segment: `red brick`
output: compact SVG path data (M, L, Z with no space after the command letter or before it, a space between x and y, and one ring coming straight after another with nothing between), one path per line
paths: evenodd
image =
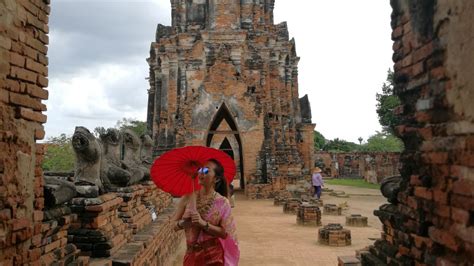
M453 194L450 196L451 206L456 207L461 209L470 210L474 210L474 198L455 194Z
M44 251L45 253L49 253L51 251L60 247L61 242L62 241L59 240L55 241L45 246Z
M12 65L11 72L11 76L25 81L33 82L33 83L37 81L38 76L37 74L31 71L13 66Z
M47 119L46 115L41 114L43 113L33 111L33 110L21 107L20 106L19 115L20 117L24 119L33 121L41 123L46 123Z
M16 231L27 228L27 227L31 226L30 220L25 218L20 218L22 219L14 219L9 221L11 225L11 229L12 231Z
M56 260L53 254L51 253L49 254L43 255L40 260L41 260L41 264L44 265L52 265Z
M449 218L451 215L451 208L445 205L436 204L434 210L434 212L435 214L444 218Z
M38 222L42 221L44 217L44 215L43 211L41 211L35 210L33 213L33 221Z
M27 45L28 45L34 49L42 53L43 54L47 54L48 49L47 48L44 44L37 40L32 36L27 36L26 41Z
M35 154L44 154L46 150L46 146L47 147L45 144L37 143L35 145Z
M459 245L456 240L454 236L449 232L446 230L440 230L432 226L429 230L429 235L431 239L440 244L454 251L458 251L459 247Z
M32 246L36 247L40 247L42 244L42 235L40 234L35 234L32 238L31 240Z
M30 59L26 59L26 68L30 70L43 75L46 76L48 75L48 71L47 67Z
M0 101L5 103L9 103L9 93L8 91L4 89L0 89Z
M41 256L41 248L35 248L28 251L28 257L30 261L34 261L38 260Z
M419 62L415 64L412 67L412 71L413 77L415 77L423 73L424 73L424 64L423 62Z
M40 101L30 97L27 95L10 92L10 102L17 105L25 107L31 108L37 111L41 111L41 103Z
M432 80L433 79L439 79L437 80L444 79L446 77L445 72L445 68L442 66L440 67L435 68L430 71Z
M448 205L448 194L445 192L438 189L434 189L433 192L433 198L434 202L435 202L446 205L447 203Z
M422 184L421 179L420 181L419 175L412 175L410 178L410 184L414 186L421 186Z
M49 64L49 60L47 56L42 54L38 54L38 62L46 66Z
M43 140L45 136L45 130L43 129L36 129L35 132L35 140Z
M37 84L38 85L42 87L48 87L48 83L49 83L47 78L41 75L38 75Z
M406 56L402 59L402 67L406 67L412 65L412 56L410 55Z
M459 179L456 181L454 181L452 189L452 192L457 194L472 197L474 197L474 181L469 180L465 179Z
M461 209L452 207L451 210L451 219L457 223L464 224L468 224L470 217L469 211Z
M11 39L5 36L0 35L0 48L3 48L7 50L10 50L12 46L12 42Z
M415 117L418 122L427 122L431 121L432 117L429 113L421 111L422 112L416 112Z
M463 241L468 242L472 244L474 243L474 226L470 226L463 224L459 224L453 223L449 231L451 232L449 233L454 233L454 235Z
M433 46L432 42L429 43L416 50L413 55L414 59L414 62L417 62L421 60L425 59L432 54L433 50Z
M395 40L402 36L403 32L403 27L401 26L399 26L395 28L392 33L392 40Z
M5 83L4 84L0 84L2 87L10 91L15 92L20 92L20 85L19 81L10 79L7 79Z
M422 155L424 162L434 164L447 164L448 160L449 157L447 152L429 152L431 153L426 153Z
M395 41L393 44L392 48L394 52L395 51L396 52L397 51L401 48L402 44L402 42L400 41Z
M39 12L40 10L34 5L29 1L27 0L18 0L16 1L20 4L28 11L32 14L36 16Z
M424 187L415 187L414 194L417 197L429 200L432 200L433 196L433 195L432 191Z
M26 58L23 56L19 54L12 52L10 54L10 63L17 66L22 67L26 66L25 65Z
M12 213L10 209L3 209L1 210L0 211L0 221L9 221L12 217Z
M409 207L413 209L417 209L418 207L418 200L417 202L416 198L412 197L407 197L407 198L406 202Z

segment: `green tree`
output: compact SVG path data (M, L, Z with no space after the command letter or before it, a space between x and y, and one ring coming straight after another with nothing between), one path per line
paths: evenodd
M385 132L378 132L370 137L369 138L366 144L362 145L362 151L375 152L401 152L404 147L402 141L396 137L392 134Z
M393 133L394 126L398 125L400 121L398 116L394 112L395 108L396 108L401 104L400 100L397 95L394 95L394 73L390 68L387 74L387 78L386 82L382 86L382 94L377 93L376 96L377 104L376 109L379 119L380 124L382 125L383 131L389 133Z
M337 138L333 139L335 140L329 140L326 144L323 149L324 151L337 152L351 152L358 151L360 147L359 146L358 144L344 140Z
M122 118L122 120L117 121L115 128L116 128L122 131L122 130L129 129L133 131L139 136L144 135L147 131L147 123L142 121L137 120L132 118Z
M71 142L71 137L64 134L59 135L61 136L55 137L50 137L45 144L46 146L46 150L45 155L42 166L44 171L70 171L74 170L75 157Z
M316 151L322 150L324 147L326 143L326 140L324 136L319 132L315 130L314 133L314 147Z

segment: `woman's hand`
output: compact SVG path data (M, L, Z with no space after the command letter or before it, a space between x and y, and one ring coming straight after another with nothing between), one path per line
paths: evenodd
M199 226L200 228L204 228L207 224L207 222L202 219L199 213L196 212L192 214L191 217L192 224L195 225Z

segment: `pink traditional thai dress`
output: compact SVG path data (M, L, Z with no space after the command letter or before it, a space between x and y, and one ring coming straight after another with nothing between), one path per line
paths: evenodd
M233 266L238 265L240 254L236 234L236 226L231 211L231 207L228 199L216 193L212 206L206 214L201 214L202 219L213 225L223 227L228 237L224 239L209 235L202 229L197 227L185 228L186 241L188 248L187 252L185 256L183 265L187 266L208 265L218 265ZM191 211L188 204L183 219L189 218Z

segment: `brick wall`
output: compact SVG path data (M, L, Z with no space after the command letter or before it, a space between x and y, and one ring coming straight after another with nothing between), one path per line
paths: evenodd
M42 144L36 144L37 140L43 139L45 132L42 124L46 122L46 116L41 112L46 111L46 107L41 101L48 99L48 92L44 89L48 84L48 59L46 55L48 40L48 15L50 11L49 1L43 0L6 0L0 2L0 265L29 263L38 260L41 254L35 249L30 249L32 237L40 235L43 216L43 180L41 166L44 150Z
M380 183L383 178L393 176L399 175L400 161L400 153L392 152L361 152L343 153L317 152L314 155L315 164L323 170L323 176L337 178L364 178L367 182L376 183Z
M403 123L395 129L404 142L406 149L401 156L403 164L401 172L402 178L397 201L382 206L376 213L384 224L383 238L370 249L370 253L362 255L363 265L379 265L383 263L410 265L472 265L474 261L474 78L472 74L474 63L473 57L474 45L474 1L420 1L392 0L393 13L392 18L395 79L395 91L403 102L398 111Z

